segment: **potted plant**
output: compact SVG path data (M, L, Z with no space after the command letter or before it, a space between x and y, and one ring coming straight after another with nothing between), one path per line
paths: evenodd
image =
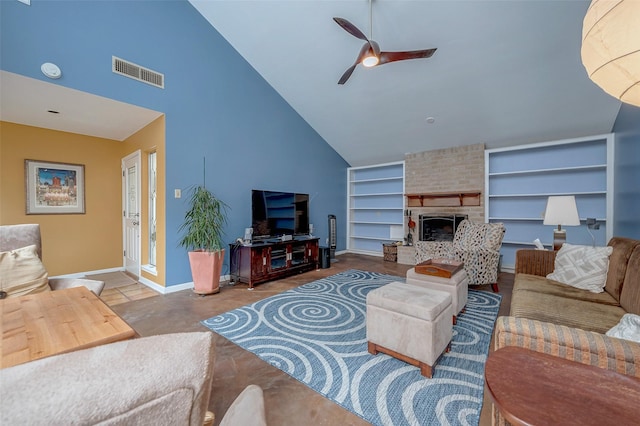
M185 220L178 230L185 233L179 243L189 251L189 258L195 293L202 295L219 293L220 276L225 252L222 239L224 226L227 221L227 212L228 206L203 185L192 187L189 200L190 208L185 214Z

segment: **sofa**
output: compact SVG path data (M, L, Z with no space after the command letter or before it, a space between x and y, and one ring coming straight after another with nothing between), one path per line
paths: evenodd
M211 424L215 417L207 411L214 369L214 352L212 332L191 332L161 335L123 341L40 359L0 370L0 394L2 398L0 425L55 424L160 425L196 425ZM265 426L266 421L262 388L250 384L235 400L220 421L220 425Z
M619 323L625 313L640 314L640 241L621 237L613 237L608 244L612 249L606 274L606 282L603 293L595 293L574 287L546 278L554 269L557 252L542 250L519 250L516 254L515 277L509 316L497 318L494 334L494 350L509 346L517 346L640 378L640 343L608 336L604 334ZM494 424L502 425L508 424L494 406L492 410Z

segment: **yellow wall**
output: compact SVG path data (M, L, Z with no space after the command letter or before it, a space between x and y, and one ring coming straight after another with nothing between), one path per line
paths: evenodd
M158 153L158 168L164 176L164 118L162 117L140 131L124 142L4 122L0 122L0 224L39 223L41 227L43 250L43 262L51 276L123 267L122 217L121 158L138 149L142 149L143 177L146 183L146 152L156 145ZM84 164L85 184L85 214L26 215L25 198L24 165L25 159L78 164ZM157 251L162 274L157 277L148 278L164 286L164 235L162 235L162 251ZM158 228L164 231L164 194L158 201L159 224ZM164 191L163 182L158 185ZM143 238L142 242L144 247L147 241Z

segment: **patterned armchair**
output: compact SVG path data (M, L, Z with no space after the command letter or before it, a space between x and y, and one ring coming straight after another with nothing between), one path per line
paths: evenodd
M505 231L504 223L475 223L468 220L463 220L458 227L452 241L439 242L435 241L419 241L414 243L416 264L432 258L447 258L464 262L464 269L468 276L470 285L491 284L494 292L498 292L497 280L501 246Z

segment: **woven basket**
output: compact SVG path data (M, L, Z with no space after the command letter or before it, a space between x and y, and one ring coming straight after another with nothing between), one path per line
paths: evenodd
M397 262L397 245L395 244L383 244L383 256L385 261Z

